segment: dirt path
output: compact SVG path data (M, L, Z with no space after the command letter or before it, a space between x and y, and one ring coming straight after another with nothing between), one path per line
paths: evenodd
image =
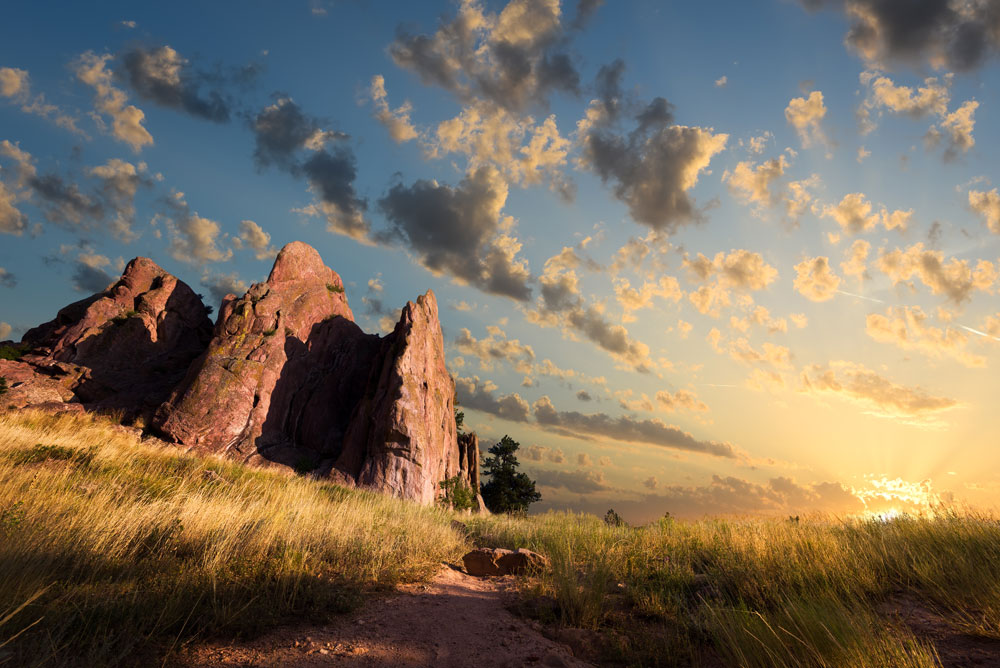
M220 666L259 667L295 666L422 667L460 668L472 665L484 668L533 666L582 668L590 665L574 658L567 647L549 640L525 622L511 614L503 605L513 585L511 578L475 578L449 567L443 569L429 584L403 586L399 595L372 601L355 614L327 626L283 629L251 642L239 644L208 644L191 648L178 657L176 664L185 668L203 668Z
M986 638L965 635L954 630L941 615L937 614L911 595L900 594L879 606L879 612L892 617L902 622L920 639L931 642L938 653L943 668L1000 668L1000 641Z

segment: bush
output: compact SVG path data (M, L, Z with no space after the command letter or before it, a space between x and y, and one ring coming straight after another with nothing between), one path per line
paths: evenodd
M4 395L8 390L8 386L6 378L0 375L0 396Z
M6 344L0 345L0 359L14 361L20 360L30 349L29 345L23 344Z
M344 289L343 286L337 285L329 282L326 286L329 292L334 293L344 293Z
M440 482L439 487L444 491L439 500L440 503L457 511L469 510L475 508L475 495L473 491L462 476L457 475Z

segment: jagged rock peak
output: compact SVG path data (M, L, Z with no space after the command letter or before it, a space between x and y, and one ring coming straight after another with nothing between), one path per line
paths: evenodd
M38 398L46 395L54 402L53 393L37 391L57 380L61 401L87 404L99 408L121 409L131 417L150 410L163 401L185 372L190 362L204 350L212 331L208 310L191 288L148 258L138 257L128 263L120 279L101 292L61 309L55 319L28 331L21 340L34 349L25 356L17 373L22 380L10 400L21 396L24 406L39 403Z

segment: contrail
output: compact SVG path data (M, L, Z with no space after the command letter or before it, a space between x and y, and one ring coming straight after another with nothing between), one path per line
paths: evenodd
M886 303L881 300L874 298L848 292L840 290L836 290L836 292L845 295L866 300L882 304Z
M983 337L992 339L1000 342L1000 338L991 335L981 331L962 325L957 326L965 330Z

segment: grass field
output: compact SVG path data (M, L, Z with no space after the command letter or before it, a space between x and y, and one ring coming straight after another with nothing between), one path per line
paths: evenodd
M423 579L472 545L531 548L551 557L552 571L522 582L521 612L551 625L588 629L596 640L595 658L612 665L664 665L919 667L939 665L934 648L877 608L905 593L942 617L956 633L1000 640L1000 524L992 517L965 513L876 521L815 518L796 523L758 518L680 522L667 519L647 527L612 526L593 516L553 513L525 518L456 516L468 526L469 536L452 529L452 513L279 472L252 469L143 442L103 418L76 415L59 417L27 411L0 416L0 666L95 666L157 664L173 650L197 639L248 637L282 623L317 623L401 582Z

